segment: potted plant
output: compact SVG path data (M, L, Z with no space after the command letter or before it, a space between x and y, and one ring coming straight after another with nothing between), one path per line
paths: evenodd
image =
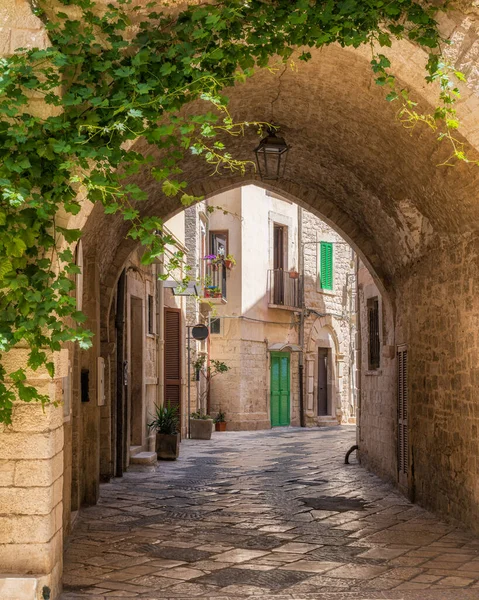
M156 429L156 450L158 458L164 460L176 460L179 454L179 437L178 428L179 424L178 407L168 402L166 406L161 406L155 405L156 409L154 419L148 425L149 429Z
M210 439L212 430L213 421L206 413L207 401L209 394L212 379L217 376L230 370L230 367L224 362L217 360L212 360L208 363L206 354L202 354L197 359L193 365L198 375L198 384L203 377L204 386L199 386L202 390L198 397L198 412L192 414L190 422L190 434L192 438L199 439ZM200 421L206 421L207 419L210 426L208 434L206 432L207 426L203 424L199 424ZM196 437L199 433L200 428L203 435L208 435L208 437Z
M193 412L190 416L190 438L195 439L200 439L207 440L211 439L213 421L209 415L198 412Z
M224 412L220 409L215 418L214 417L215 429L217 431L223 432L226 431L226 416Z
M231 270L233 266L237 265L236 264L236 261L232 254L227 254L224 263L227 269Z
M217 286L216 286L211 289L211 293L212 292L214 298L220 298L222 297L222 293L221 289Z

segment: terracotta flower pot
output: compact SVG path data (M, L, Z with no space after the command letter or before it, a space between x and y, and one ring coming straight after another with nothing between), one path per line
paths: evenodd
M222 432L226 431L226 422L216 422L215 425L215 430L218 431Z
M179 446L180 438L179 434L165 434L157 433L156 438L156 449L157 455L159 460L176 460L179 455Z
M233 262L230 260L225 260L225 267L229 270L231 270L233 266Z
M300 274L296 271L290 271L289 273L289 277L292 279L298 279L299 275Z
M220 298L222 297L222 293L220 292L215 292L214 297L216 298Z

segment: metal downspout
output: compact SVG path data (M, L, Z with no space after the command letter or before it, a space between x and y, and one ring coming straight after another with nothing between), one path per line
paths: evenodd
M298 339L298 344L301 349L299 353L299 400L300 426L305 428L304 399L304 355L303 351L304 339L304 315L305 311L304 290L304 248L302 242L303 209L298 205L298 252L299 272L301 273L299 285L300 301L301 310L300 317L300 321Z

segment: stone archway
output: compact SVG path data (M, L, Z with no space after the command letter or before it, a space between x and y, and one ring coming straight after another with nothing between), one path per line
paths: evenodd
M305 358L306 395L306 415L312 425L319 423L324 424L334 423L341 408L342 375L343 369L344 351L341 347L338 335L340 328L334 315L326 317L317 317L311 327L307 335ZM327 411L320 410L318 394L319 376L318 369L321 351L325 352L327 388Z
M448 457L442 471L432 467L427 457L432 453L441 454L445 444L466 459L467 442L459 450L453 440L461 433L474 385L468 375L457 377L455 371L464 372L463 335L475 339L472 315L479 311L474 285L475 257L479 251L476 234L479 224L479 206L470 200L479 189L479 173L464 165L442 170L436 165L446 157L447 149L437 143L432 133L424 130L411 133L394 120L394 107L384 101L382 90L372 85L368 62L363 53L331 47L315 54L312 61L295 73L285 72L279 90L277 79L268 73L259 73L243 86L225 91L231 98L230 110L238 118L270 119L271 101L280 93L275 106L275 117L289 143L293 145L285 178L268 187L325 219L352 245L375 276L380 289L388 295L394 330L388 337L388 360L394 365L396 344L409 343L409 383L411 395L410 442L412 464L409 488L423 504L459 517L459 506L466 502L471 511L465 519L472 525L479 506L473 472L460 475L461 485L456 487L450 477L454 460ZM95 206L84 228L84 246L97 255L102 293L101 321L107 323L108 307L122 266L135 244L126 237L128 226L118 217L104 216L101 207ZM362 427L365 456L380 473L393 481L397 479L395 455L384 460L384 440L388 440L388 454L395 454L395 422L394 385L385 406L379 400L368 408ZM219 192L252 181L250 177L211 177L206 165L193 156L182 165L186 179L193 182L190 192L209 197ZM427 110L433 89L423 89L418 64L423 55L409 44L401 43L393 51L405 83L409 83ZM166 219L182 209L174 200L163 197L154 182L141 178L150 198L140 206L143 215L156 215ZM256 140L249 133L244 137L227 140L235 156L249 159ZM453 415L453 386L460 390L461 419ZM450 499L445 506L433 489L446 489ZM478 348L470 346L466 351L472 364ZM440 323L447 324L447 337L439 335ZM448 292L458 300L453 303L448 302ZM440 410L431 412L431 402ZM439 426L442 441L435 434ZM353 72L345 67L355 64Z
M231 97L231 112L238 118L270 120L272 102L276 96L275 117L294 148L286 176L273 189L326 219L353 245L391 299L393 332L388 337L389 355L393 365L396 345L407 342L409 350L410 432L411 463L409 489L419 502L477 528L479 507L475 457L478 453L477 422L479 292L478 285L479 237L478 173L463 164L453 169L436 168L447 155L447 148L437 145L434 133L421 129L411 134L394 121L394 105L385 104L382 91L373 85L366 51L334 48L314 52L313 60L295 73L287 71L279 86L276 76L262 71L242 87L226 91ZM61 526L63 443L62 409L21 406L12 429L1 435L0 456L7 461L6 481L22 489L12 499L5 544L0 549L0 561L8 573L38 573L35 586L48 583L57 591L61 573ZM111 350L108 335L108 309L121 267L134 245L126 236L128 226L119 218L103 216L101 207L84 202L83 212L61 224L84 229L85 256L96 273L89 295L101 299L101 309L93 305L90 314L100 338L93 352L98 355ZM462 2L463 10L443 18L442 29L458 43L450 50L451 60L472 74L470 88L465 89L458 111L462 124L461 133L472 149L479 149L479 121L475 50L477 43L477 10ZM391 399L383 405L378 397L361 424L372 465L384 475L395 480L394 461L382 462L383 440L388 439L391 452L395 445L395 407ZM410 88L424 109L432 106L436 90L423 84L424 53L407 42L400 42L389 52L401 82ZM204 164L193 158L184 165L185 177L193 183L191 192L209 195L248 180L210 177ZM166 218L181 209L173 200L162 197L153 180L148 184L149 200L141 206L142 214L157 214ZM20 12L16 8L6 24L22 37L45 34L25 3ZM233 154L249 159L256 140L249 136L228 140ZM40 531L33 549L31 527L22 525L25 505ZM37 373L36 385L46 388L51 384L46 373ZM21 473L36 471L36 478L21 478ZM59 383L51 397L62 398ZM36 498L33 514L28 494ZM21 348L15 361L25 358Z

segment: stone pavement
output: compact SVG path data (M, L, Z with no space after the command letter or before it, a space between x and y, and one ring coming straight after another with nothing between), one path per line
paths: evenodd
M217 433L211 441L187 440L181 443L181 456L177 462L161 462L155 467L137 467L118 480L102 486L99 505L83 510L66 550L63 600L113 597L163 599L196 598L222 600L245 598L350 600L357 599L458 600L479 599L479 538L443 522L398 494L394 489L358 465L353 455L350 466L343 465L345 452L355 441L355 430L350 427L320 429L275 429L270 431Z

